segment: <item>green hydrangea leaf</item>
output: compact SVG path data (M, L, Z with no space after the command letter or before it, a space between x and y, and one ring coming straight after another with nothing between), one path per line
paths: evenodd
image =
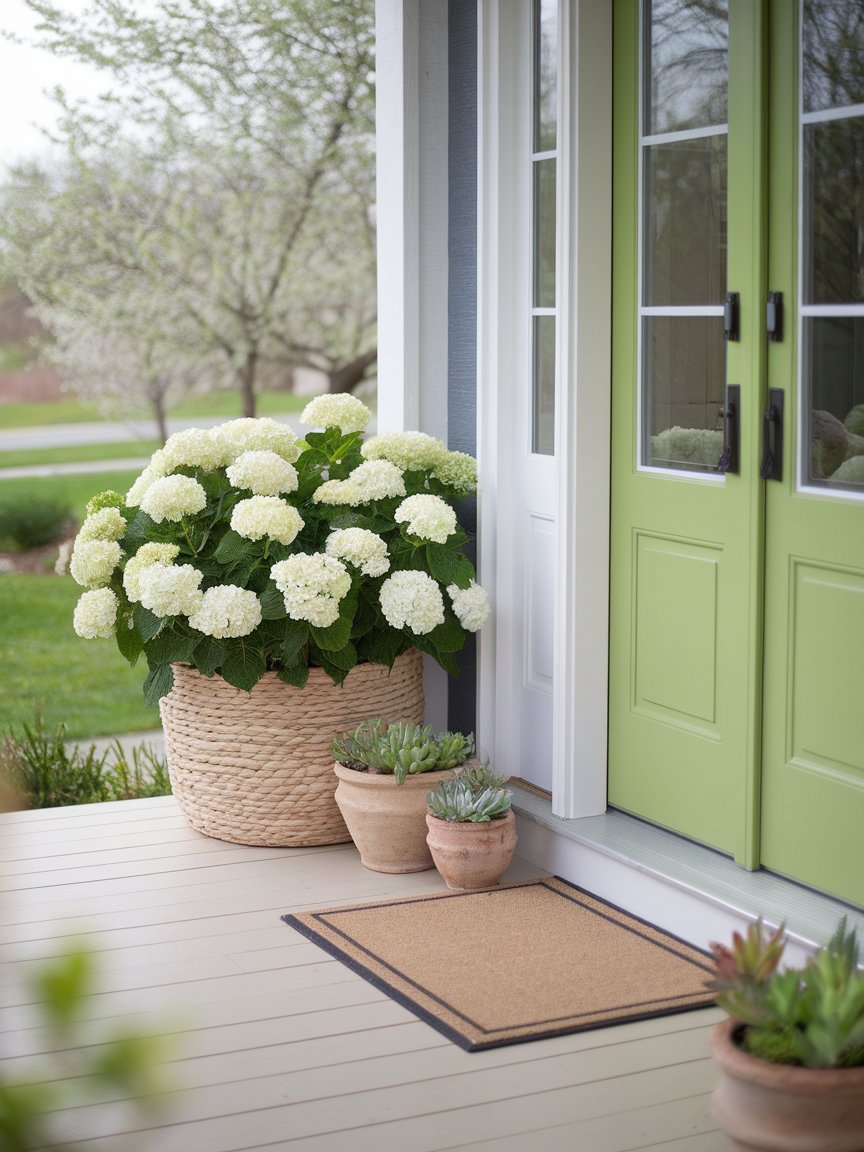
M315 662L326 668L331 667L342 670L345 674L356 665L358 658L356 648L352 643L348 643L342 649L323 651L317 650L314 654Z
M159 700L170 692L173 685L173 672L169 663L152 665L144 684L144 692L145 700L151 704L158 704Z
M165 620L137 603L134 610L134 619L142 640L145 643L157 636L165 624Z
M452 612L445 610L445 622L437 627L427 634L427 638L439 652L458 652L465 644L465 632Z
M225 649L223 644L214 637L205 636L195 647L193 655L193 661L197 669L204 675L209 677L214 675L221 666L225 658Z
M445 545L430 543L425 549L429 573L441 584L445 587L455 583L459 588L468 588L475 575L474 567L463 553L450 549Z
M215 560L222 565L230 566L251 559L250 555L253 551L252 543L229 528L220 541L213 555Z
M142 653L144 645L139 631L135 626L134 614L130 606L118 612L115 636L118 649L130 665L134 666Z
M304 688L307 682L309 673L308 666L304 663L278 669L277 675L279 679L288 684L298 688Z
M198 641L197 635L183 634L175 631L170 627L164 627L155 638L145 643L144 648L150 665L159 664L182 663L190 662Z
M266 587L259 595L263 620L279 620L287 617L287 613L283 595L272 581L268 580Z
M231 639L225 643L225 657L222 664L221 675L230 685L249 692L265 672L266 664L263 650L252 645L245 638Z
M287 666L293 666L298 660L301 652L309 640L309 626L306 622L286 619L283 634L281 641L273 650L274 656Z
M340 616L333 624L325 628L310 627L310 633L313 640L318 647L327 652L333 652L343 648L348 644L351 635L352 619Z
M388 628L386 631L381 631L371 637L368 643L364 645L364 657L371 662L385 665L391 668L397 656L410 645L402 633Z

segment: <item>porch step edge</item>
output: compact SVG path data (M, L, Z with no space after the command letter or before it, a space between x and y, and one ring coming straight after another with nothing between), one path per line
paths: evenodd
M613 809L599 816L568 820L553 815L551 801L513 783L513 807L520 821L518 854L531 862L661 925L705 948L708 934L721 939L729 928L763 916L771 924L785 922L788 938L806 952L827 940L844 914L864 941L864 911L767 871L748 871L723 854ZM705 916L697 914L699 904L707 906ZM712 917L707 908L713 908L718 915Z

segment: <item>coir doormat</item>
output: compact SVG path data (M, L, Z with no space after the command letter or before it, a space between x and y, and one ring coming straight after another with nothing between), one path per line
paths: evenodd
M558 878L545 879L473 892L456 892L342 907L282 917L288 924L465 1049L473 1051L711 1006L713 998L704 985L713 965L706 953Z

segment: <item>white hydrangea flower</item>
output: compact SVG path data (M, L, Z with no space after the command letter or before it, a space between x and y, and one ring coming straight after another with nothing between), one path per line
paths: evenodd
M163 475L151 463L142 472L133 484L126 495L125 502L127 507L139 507L145 494L156 480Z
M346 482L358 488L361 494L361 504L381 499L403 496L406 494L402 469L385 460L370 460L358 465L349 475Z
M476 490L477 484L477 464L475 458L466 453L449 450L440 461L433 466L432 475L443 483L463 494L467 494Z
M231 528L242 537L252 540L259 540L266 537L287 545L292 543L305 524L303 519L295 508L276 496L253 496L237 503L232 512L230 524Z
M320 553L307 554L299 553L275 564L271 569L271 575L277 587L283 594L286 610L291 619L307 621L317 627L327 627L335 622L339 615L339 603L351 588L351 578L343 563L334 557Z
M300 418L300 422L306 426L316 428L338 427L344 434L362 431L371 419L371 412L360 400L348 394L318 396L308 403Z
M117 596L109 587L83 592L76 605L73 616L73 627L78 636L86 639L109 638L115 633L118 604Z
M329 480L322 483L314 493L313 502L330 505L358 506L363 500L363 493L358 485L353 484L346 480Z
M126 520L116 507L106 507L85 518L76 539L82 542L93 540L120 540L125 534L127 526Z
M437 626L444 623L444 601L439 585L427 573L420 571L398 571L389 576L380 587L379 599L383 614L390 625L397 629L407 628L417 635L427 634Z
M262 617L261 603L255 593L234 585L219 585L206 590L196 611L189 616L189 625L194 629L210 636L218 638L239 637L248 635L260 624Z
M141 598L140 581L141 572L146 568L155 564L163 566L171 565L178 555L180 550L176 544L150 542L142 545L134 555L127 561L123 575L123 586L130 601L139 603Z
M110 583L111 578L121 559L122 552L118 541L100 540L88 540L80 541L76 539L73 549L70 564L70 572L73 578L79 585L92 589L102 588Z
M487 620L490 613L490 606L486 591L472 580L467 589L461 589L455 584L447 587L454 611L461 625L466 631L475 632L479 630Z
M390 561L386 543L382 537L371 531L357 527L333 531L325 543L326 554L348 561L366 575L373 577L382 575L389 570Z
M295 491L299 484L298 473L292 464L268 449L243 452L227 470L228 479L235 488L250 491L257 496L274 496Z
M191 565L162 565L157 563L144 567L138 578L141 605L161 617L192 614L198 610L204 596L199 587L203 579L203 574Z
M405 523L410 533L416 537L444 544L449 536L455 532L457 524L455 511L441 498L435 495L419 494L405 498L396 510L393 516L397 523Z
M259 418L243 418L222 424L213 429L211 434L222 452L224 463L231 463L246 451L273 451L286 461L294 463L300 453L296 435L288 425L266 417Z
M422 432L411 431L384 434L369 438L361 448L362 455L368 460L386 460L394 464L404 471L417 470L431 470L444 460L448 450L442 442Z
M199 482L193 478L182 475L172 475L154 480L147 489L140 501L140 508L157 523L166 520L177 523L186 515L198 513L206 507L207 499L205 490Z
M176 433L169 437L163 449L156 454L158 458L157 468L166 467L169 473L179 467L199 467L207 471L211 471L225 464L225 448L209 429L189 428Z

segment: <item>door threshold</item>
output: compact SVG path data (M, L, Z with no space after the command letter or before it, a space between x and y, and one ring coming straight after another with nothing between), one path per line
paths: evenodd
M551 801L512 780L513 807L518 819L518 855L540 868L560 876L704 949L713 940L727 941L732 932L760 916L773 925L785 922L790 943L789 956L791 963L829 939L843 914L864 941L864 910L763 870L749 872L718 852L613 809L599 816L568 820L553 816Z

